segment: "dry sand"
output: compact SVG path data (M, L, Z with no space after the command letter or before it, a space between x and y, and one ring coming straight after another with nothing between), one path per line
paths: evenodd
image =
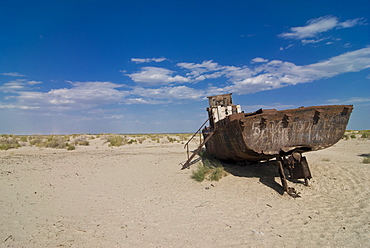
M96 138L88 147L78 147L73 151L45 148L25 147L0 152L0 247L369 247L370 235L370 165L362 163L362 154L370 154L370 140L342 140L331 148L306 154L313 177L308 188L299 183L288 183L302 193L300 198L293 198L282 192L276 167L272 163L240 167L227 167L231 174L217 182L206 181L199 183L190 179L192 169L181 171L179 163L187 159L182 143L154 144L143 143L111 148Z

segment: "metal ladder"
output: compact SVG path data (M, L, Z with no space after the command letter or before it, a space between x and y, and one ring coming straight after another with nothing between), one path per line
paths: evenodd
M204 145L212 136L215 132L216 130L214 129L210 132L206 139L202 141L202 137L200 131L205 125L209 120L209 117L203 124L192 136L189 140L184 146L184 150L186 147L187 151L188 159L183 165L181 169L183 169L182 170L187 168L190 167L192 159L198 154ZM191 156L189 156L189 144L192 139L197 135L198 132L200 135L200 143L199 147L195 150Z

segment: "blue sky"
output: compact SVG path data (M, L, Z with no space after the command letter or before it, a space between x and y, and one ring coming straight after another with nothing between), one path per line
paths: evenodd
M245 112L254 111L261 107L283 109L304 106L335 104L353 104L355 108L347 129L370 129L370 0L339 1L293 0L249 0L201 1L184 0L68 1L33 1L1 0L0 8L0 133L25 134L101 133L125 133L194 132L207 119L206 108L208 104L206 96L224 93L233 93L234 103L240 104Z

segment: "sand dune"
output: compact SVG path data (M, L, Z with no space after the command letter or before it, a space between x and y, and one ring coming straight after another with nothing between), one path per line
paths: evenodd
M148 143L127 145L111 148L98 138L85 147L79 146L73 151L46 148L24 147L0 152L0 247L367 247L370 239L370 165L362 163L362 154L370 154L370 140L353 139L341 141L332 147L318 152L306 153L313 177L308 188L300 183L288 182L301 193L301 198L293 198L282 192L276 168L270 163L242 167L228 166L229 175L217 182L206 181L199 183L190 179L192 169L181 171L179 163L187 159L182 143Z

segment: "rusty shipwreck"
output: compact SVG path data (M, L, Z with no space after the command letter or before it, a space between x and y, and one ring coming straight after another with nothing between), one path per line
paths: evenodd
M207 110L209 118L198 131L202 132L204 139L197 150L188 159L183 165L182 169L189 167L194 156L205 146L208 153L221 160L242 162L244 161L253 162L276 159L283 187L290 195L295 195L294 189L287 186L285 170L291 179L304 179L306 186L311 175L306 159L301 153L319 150L332 146L342 138L349 120L350 115L353 109L353 105L334 105L303 107L285 110L267 109L260 109L252 113L245 113L241 111L240 105L233 105L231 94L209 96L209 106ZM209 121L209 127L203 127Z

